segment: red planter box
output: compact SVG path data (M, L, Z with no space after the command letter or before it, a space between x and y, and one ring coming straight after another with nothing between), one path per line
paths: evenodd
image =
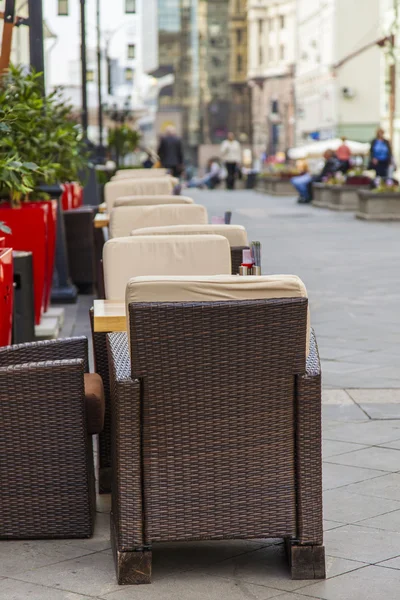
M8 248L2 248L0 251L0 346L10 345L12 341L12 327L13 305L13 264L12 249Z
M18 209L13 209L8 206L0 206L0 221L4 221L10 228L13 233L3 235L6 239L6 245L11 247L15 250L27 251L32 252L33 258L34 291L35 301L35 323L39 325L46 298L45 293L46 278L49 274L48 261L49 252L48 247L48 227L50 202L32 202L24 205L24 208Z
M72 184L68 183L62 183L61 186L63 190L63 193L61 197L62 206L64 211L69 210L73 208L73 189Z
M80 184L76 182L73 182L70 184L72 188L72 208L78 208L82 206L83 204L83 189L80 185Z
M23 208L39 206L47 207L48 212L47 229L47 249L46 256L44 301L43 308L45 313L48 309L50 303L53 275L55 259L56 241L57 219L58 206L57 205L57 200L52 200L48 201L27 203L23 205Z

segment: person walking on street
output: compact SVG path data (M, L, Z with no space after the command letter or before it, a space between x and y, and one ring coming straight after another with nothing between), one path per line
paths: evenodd
M375 139L371 143L370 157L371 159L371 168L375 170L377 177L385 178L388 176L388 172L392 159L392 150L389 141L384 138L384 130L380 128L377 132Z
M340 162L340 170L344 175L349 171L350 167L351 151L349 147L346 143L346 137L341 137L342 143L338 149L336 153L337 158Z
M235 187L236 174L241 162L241 145L235 138L234 133L229 132L226 140L221 145L221 156L223 161L224 161L227 172L226 185L227 189L233 190Z
M170 170L171 174L175 177L179 177L182 173L184 160L182 143L180 138L177 135L174 127L171 126L166 129L165 135L161 138L158 150L159 157L162 167Z

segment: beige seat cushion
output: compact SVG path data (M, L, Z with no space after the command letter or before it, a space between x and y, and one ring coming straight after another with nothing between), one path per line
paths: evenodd
M135 229L130 234L135 236L148 235L204 235L206 234L221 235L227 238L231 247L235 247L248 246L248 239L246 231L243 226L235 225L216 225L209 224L205 225L176 225L156 227L151 227L140 229Z
M221 236L149 236L118 238L110 240L104 245L103 258L106 299L123 301L128 282L132 277L144 275L204 275L227 274L231 273L231 258L230 247L227 239Z
M127 315L129 315L128 305L133 302L197 302L266 299L279 298L307 298L307 291L305 285L299 277L292 275L281 275L240 277L232 275L200 276L192 275L188 277L174 277L136 277L130 280L127 286L125 296L127 307ZM308 316L307 331L307 356L309 352L310 334L310 320Z
M185 196L175 195L168 196L166 195L158 195L154 196L150 195L144 196L130 196L122 197L117 199L114 204L114 208L122 206L144 206L149 205L172 204L192 204L194 203L193 199Z
M139 169L128 169L118 170L112 180L118 179L135 178L145 178L162 177L168 175L167 169L163 168L158 168L146 169L143 168Z
M126 206L113 209L110 216L110 226L109 230L111 238L129 236L132 230L153 226L184 224L207 224L208 218L207 211L204 206L193 204L173 204L171 205L137 206Z
M118 198L130 195L172 195L175 184L175 180L169 176L157 177L148 179L144 178L115 180L107 183L104 188L105 200L107 207L107 212L110 213L113 207L115 200Z

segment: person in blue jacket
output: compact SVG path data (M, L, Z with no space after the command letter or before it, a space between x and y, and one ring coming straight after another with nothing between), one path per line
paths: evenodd
M376 177L386 178L388 176L388 172L392 159L392 150L389 141L384 138L384 129L378 128L375 139L371 142L370 159L370 167L376 171Z

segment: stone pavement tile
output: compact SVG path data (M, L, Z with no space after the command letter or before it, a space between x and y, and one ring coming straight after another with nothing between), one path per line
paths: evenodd
M327 459L327 463L334 463L337 465L342 465L360 467L364 470L376 469L381 471L396 472L400 470L400 451L395 449L391 449L375 446ZM363 478L368 480L368 477Z
M345 526L345 524L339 522L327 520L324 519L323 523L323 527L324 531L328 531L334 529L344 526Z
M352 421L356 421L365 420L369 418L362 409L358 405L354 404L350 406L348 405L336 406L338 405L322 405L322 413L324 418L333 418L338 421L348 422Z
M365 481L361 483L353 484L347 487L346 491L353 494L360 494L365 496L383 499L400 501L400 473L392 473L373 480Z
M400 510L396 510L396 511L361 521L357 524L367 527L372 527L372 528L385 530L387 531L400 533Z
M111 548L110 533L110 516L106 513L97 513L96 516L95 531L93 537L88 539L81 539L65 540L65 544L86 549L93 552L105 550Z
M400 404L400 389L350 389L346 391L347 395L356 402L360 404L370 403L375 404Z
M383 447L389 448L396 449L400 450L400 440L397 440L393 442L388 442L384 444L382 444L382 448Z
M213 576L232 579L279 589L283 591L292 591L299 590L310 583L306 581L292 580L283 545L281 545L267 547L252 553L240 556L233 559L227 560L205 568L204 572ZM328 556L326 560L328 577L333 577L337 575L363 566L361 563L349 560Z
M329 426L325 432L325 439L351 442L369 445L381 445L385 443L400 439L400 421L369 421L371 420L360 423L342 423L337 425Z
M365 413L372 419L387 419L387 420L400 418L400 405L392 404L371 404L360 404L360 406Z
M323 447L322 451L324 460L325 460L331 457L337 456L351 452L359 450L366 447L365 445L346 442L340 442L328 440L323 439Z
M384 514L400 509L400 501L372 497L368 497L355 493L350 493L349 488L353 489L362 484L355 484L344 488L325 491L323 497L324 519L345 523L353 523ZM380 478L369 480L369 483L378 482Z
M350 406L354 406L354 402L350 396L345 390L339 389L328 390L323 390L322 395L322 404L325 405L343 406L345 405Z
M12 579L3 579L0 584L0 600L99 600L92 596L85 596L61 590L23 582Z
M49 587L54 587L60 590L70 591L84 596L87 595L97 597L116 591L121 588L117 584L112 553L108 551L94 553L82 557L57 563L47 567L38 568L34 570L26 570L18 575L19 580Z
M384 389L360 390L348 390L348 394L357 402L370 417L376 419L389 419L400 418L400 389Z
M151 585L143 585L133 590L133 586L122 588L121 591L103 596L104 600L131 600L135 599L146 600L226 600L264 600L279 597L282 592L276 589L256 585L243 581L239 581L210 576L209 574L190 573L180 573L161 582L154 580Z
M305 595L324 600L398 600L399 596L400 580L400 573L397 571L377 566L369 566L302 589L301 593Z
M12 577L29 569L33 569L86 555L91 553L90 549L81 548L69 545L63 541L44 540L40 541L10 541L0 541L0 575L8 577Z
M399 556L397 557L396 557L387 561L383 561L383 562L378 564L379 566L400 570L400 556Z
M324 540L327 554L334 556L367 563L375 563L390 559L400 555L400 534L395 532L389 532L359 525L349 525L345 527L332 530L325 533Z
M351 484L378 477L383 474L381 471L364 468L360 468L351 466L346 466L339 464L332 464L329 462L324 462L323 467L323 489L328 490L337 488ZM329 459L335 461L337 457Z

